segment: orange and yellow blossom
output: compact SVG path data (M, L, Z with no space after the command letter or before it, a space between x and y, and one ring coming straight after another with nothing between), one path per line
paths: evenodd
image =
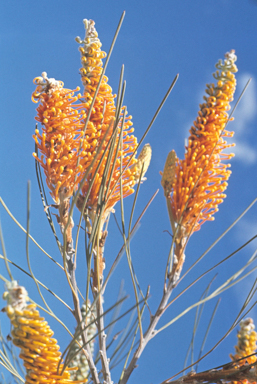
M197 118L190 130L190 135L183 160L178 159L174 150L169 155L163 173L162 183L167 201L173 232L176 232L176 246L180 250L175 251L174 270L181 270L184 257L184 247L189 236L195 231L199 230L202 224L208 220L214 220L213 216L218 210L218 206L226 196L224 192L227 187L227 181L230 175L229 164L222 163L223 160L228 160L235 155L223 153L224 150L235 145L226 143L224 138L233 136L233 132L228 132L225 128L228 121L228 111L235 91L236 81L234 74L238 70L235 64L236 58L235 52L233 50L225 55L224 63L220 60L216 65L217 70L213 76L217 80L216 84L208 84L206 90L207 96L204 97L204 103L200 105L200 110Z
M53 332L47 323L36 308L36 305L27 303L28 298L26 289L18 285L17 281L13 281L6 284L7 288L2 297L7 301L7 305L4 309L10 320L13 327L11 332L13 344L21 349L20 357L26 370L25 384L36 384L40 383L59 384L71 384L76 382L70 380L69 369L65 369L62 375L60 373L62 370L62 364L60 364L61 353L56 339L53 338Z
M120 115L116 108L114 100L116 96L112 93L112 89L108 84L108 78L104 75L100 81L103 70L102 60L107 54L101 50L101 43L94 25L94 21L85 19L84 23L86 31L84 41L77 37L76 41L81 44L80 48L82 68L80 70L84 90L83 94L85 107L88 114L91 111L82 142L81 157L85 172L89 171L82 185L82 192L77 201L77 207L81 210L84 205L87 216L87 230L90 234L92 224L95 218L98 204L102 205L102 214L99 227L99 242L97 247L98 261L94 258L93 285L97 290L98 281L102 279L104 266L103 251L104 242L107 232L102 232L104 223L114 206L121 198L121 185L122 187L122 196L126 197L134 192L133 186L139 182L139 170L143 168L144 174L150 161L146 160L146 156L142 155L145 161L134 159L137 147L137 138L132 134L134 130L131 120L132 116L126 116L126 109L122 107ZM150 145L148 149L148 159L151 155ZM101 189L103 193L100 202L99 197Z
M116 203L121 197L120 185L122 184L122 193L124 198L134 192L133 186L139 181L138 171L142 165L142 161L138 162L135 157L137 146L137 140L133 134L131 116L126 116L126 109L122 108L120 116L116 116L117 112L111 87L107 84L108 78L103 76L97 95L96 91L103 70L102 65L102 60L106 55L101 49L101 44L96 32L93 21L84 20L86 31L85 39L75 38L82 45L80 47L82 67L80 71L84 88L83 95L74 93L80 89L73 90L63 88L63 83L54 79L49 79L45 72L33 81L37 86L32 96L33 102L40 102L38 107L36 120L42 123L42 135L36 128L34 139L42 156L33 154L43 168L46 176L46 181L52 196L59 210L58 222L63 230L67 224L69 213L69 199L83 179L82 192L77 201L77 206L81 210L86 195L87 199L85 207L92 221L99 201L99 192L108 161L109 165L105 185L101 187L104 191L104 208L102 224ZM71 234L73 223L71 219L67 232L67 242L71 243L72 239ZM92 101L95 95L95 100L90 113ZM147 168L145 161L144 166L144 174ZM112 151L110 155L111 141L112 145ZM123 119L123 127L120 126Z
M101 50L101 43L99 39L92 20L84 20L86 31L85 39L75 38L81 44L80 48L82 67L80 71L84 88L83 95L74 95L75 90L63 89L63 82L48 78L45 72L33 81L37 86L32 96L33 102L40 102L37 112L36 120L42 123L42 135L37 128L34 139L42 156L34 155L44 170L51 195L57 204L70 197L88 170L97 153L99 146L101 146L101 150L82 187L82 197L86 195L92 178L95 176L87 204L88 208L95 209L97 204L100 186L105 168L109 151L109 147L97 173L95 171L113 133L114 125L116 115L115 96L107 82L108 78L103 76L86 128L85 122L102 73L102 60L107 54ZM122 113L117 119L119 121L113 154L109 172L107 179L111 176L109 191L113 192L107 196L106 210L110 210L120 198L120 180L122 174L123 197L127 196L134 192L133 187L138 181L135 153L137 146L137 140L133 134L131 116L125 116L122 135L122 148L116 152L120 138ZM115 155L117 157L114 164Z
M76 176L83 171L82 164L77 165L77 159L81 136L81 130L84 125L82 121L85 117L85 111L82 104L75 105L81 95L79 94L75 97L74 93L80 89L72 90L63 88L63 83L54 79L48 79L47 75L44 71L41 77L34 78L34 82L37 86L32 96L32 100L40 103L37 109L37 115L36 120L42 123L42 135L37 128L35 131L34 139L41 154L39 158L35 153L33 154L43 168L46 176L46 181L50 190L51 196L58 205L62 200L71 196L77 183Z
M102 145L101 151L82 187L82 198L86 196L92 179L95 175L95 178L88 197L86 207L94 212L97 206L100 187L105 169L110 148L109 146L97 172L96 169L99 165L100 159L112 136L116 112L116 107L114 101L116 95L112 95L112 89L108 84L108 78L103 76L91 113L88 125L87 124L81 155L84 161L88 161L88 167L96 154L100 145ZM122 173L122 182L123 198L134 192L133 187L136 183L136 170L132 168L136 161L134 153L137 147L137 138L132 134L134 130L132 127L131 116L125 118L122 135L122 148L117 148L120 139L121 131L121 123L119 122L115 139L114 150L111 159L107 180L110 184L107 193L107 197L105 205L105 213L108 214L116 203L120 198L120 179ZM79 38L75 39L81 44L80 48L82 68L80 70L84 91L85 106L88 112L90 107L102 74L102 59L106 56L105 52L101 51L101 43L94 25L94 21L90 20L84 20L86 34L83 41ZM122 118L122 115L115 120Z
M77 103L81 95L74 96L74 93L80 89L72 90L63 88L63 83L47 77L47 73L43 72L41 77L34 78L34 82L37 86L32 95L32 100L40 103L37 109L37 113L36 120L42 124L42 135L37 128L33 136L41 155L39 158L35 152L33 155L40 164L43 169L46 176L46 181L52 197L57 205L59 212L57 219L63 234L65 226L67 228L66 233L67 247L70 247L72 240L72 233L73 221L69 218L70 198L76 189L79 182L83 176L83 160L78 164L78 156L81 140L81 131L84 125L83 122L86 116L84 108L81 103Z

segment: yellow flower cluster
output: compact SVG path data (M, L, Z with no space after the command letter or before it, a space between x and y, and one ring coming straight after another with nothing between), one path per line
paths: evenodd
M13 281L7 284L7 289L2 296L7 301L7 305L5 311L10 319L13 329L11 333L13 344L17 346L21 349L20 357L26 370L25 384L37 384L41 383L50 384L70 384L74 383L70 378L69 370L65 369L62 375L60 373L62 369L60 362L61 353L57 344L57 340L53 338L53 332L47 322L40 315L35 304L27 304L28 297L25 288L18 285L17 281Z

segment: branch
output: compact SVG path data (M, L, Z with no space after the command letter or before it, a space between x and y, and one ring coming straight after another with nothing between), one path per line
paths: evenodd
M119 384L126 384L131 374L136 367L137 362L141 355L147 344L156 334L156 327L160 319L166 308L168 301L173 290L174 284L174 279L171 277L169 280L168 285L164 289L163 295L158 308L155 314L151 318L150 324L149 324L148 328L144 334L142 339L139 344L139 345L132 358L128 368L123 371L120 379Z
M213 383L228 382L232 382L236 381L238 382L242 382L246 380L251 383L257 381L257 363L250 365L247 364L240 367L233 362L228 364L224 366L220 370L216 369L212 369L207 371L197 373L191 372L184 376L178 379L173 381L167 380L160 384L181 384L185 383L190 384L200 384L209 382Z
M94 250L94 262L93 281L93 290L94 298L99 293L96 303L97 319L97 323L99 343L99 352L101 360L103 376L106 384L112 384L111 375L109 365L109 359L107 358L106 341L106 334L104 330L103 302L102 288L103 282L103 277L104 261L103 256L104 248L104 244L107 233L107 231L101 231L101 235L98 233L96 246Z

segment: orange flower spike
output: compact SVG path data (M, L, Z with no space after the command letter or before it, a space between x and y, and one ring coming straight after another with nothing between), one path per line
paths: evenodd
M102 45L98 37L97 31L94 26L94 21L85 19L84 22L86 33L83 42L78 36L76 39L77 43L82 44L79 49L81 56L82 67L80 70L82 82L84 87L85 107L89 110L92 100L94 96L103 70L102 66L103 64L102 59L106 57L106 53L100 50ZM108 78L104 75L90 116L91 127L93 125L98 133L100 130L99 142L102 139L109 125L115 116L115 108L114 99L116 95L112 95L112 89L108 84ZM88 134L88 126L85 134ZM110 131L109 138L111 135Z
M196 120L191 128L184 160L178 160L176 168L176 175L170 193L170 200L172 212L175 223L179 223L184 229L184 235L188 236L193 232L199 230L202 224L208 220L214 220L213 215L218 209L217 207L223 200L226 196L224 192L227 186L226 180L229 178L231 171L228 170L230 164L222 164L220 160L229 159L235 155L231 154L223 154L222 151L227 148L234 146L234 144L227 144L223 137L232 137L234 132L229 132L224 129L228 120L228 111L230 107L229 103L233 100L236 84L234 73L238 70L235 64L236 58L235 52L233 50L225 55L224 63L220 60L216 66L218 70L213 76L217 80L217 84L208 84L206 90L207 96L204 97L204 103L200 105L200 110Z
M39 158L34 152L33 156L37 159L44 170L51 195L58 205L62 199L70 197L76 187L75 176L81 171L81 167L77 167L77 154L80 142L81 130L83 126L82 119L86 118L83 109L83 105L79 104L75 104L81 95L74 96L74 92L79 90L79 87L74 91L63 88L63 83L54 79L48 79L45 71L41 76L33 80L37 87L32 96L32 101L41 103L37 109L37 115L36 120L42 123L42 136L37 128L35 131L34 139L41 154Z
M7 300L7 305L4 309L13 326L12 335L12 340L13 344L21 349L20 357L26 370L25 384L40 383L71 384L78 383L71 380L69 370L65 369L62 375L59 374L62 370L62 364L60 364L61 353L56 339L53 338L53 332L42 316L41 318L39 312L36 308L36 304L27 304L28 297L26 289L18 285L17 281L13 281L6 284L7 289L3 295L3 299Z
M200 110L198 116L190 130L190 134L183 161L177 158L175 153L171 152L167 158L161 181L166 199L170 221L175 239L174 255L171 271L169 275L175 285L180 275L185 258L185 249L189 236L200 228L205 221L215 220L213 216L218 210L218 206L226 196L224 192L227 187L227 181L231 173L228 169L231 164L223 164L221 160L227 160L235 155L221 153L227 148L234 146L234 144L227 144L224 138L233 136L233 132L224 130L229 119L228 112L235 91L236 83L234 72L237 72L235 52L233 50L225 55L224 63L220 60L216 66L217 70L213 75L218 83L207 85L206 94L203 104L200 104Z
M102 144L102 152L96 162L82 188L82 195L86 196L90 183L98 165L101 157L111 137L115 120L116 110L114 100L116 96L112 94L112 89L108 84L108 78L103 76L92 110L83 141L83 149L80 162L86 172L94 157L97 152L98 147ZM90 20L84 20L86 32L84 40L77 37L76 41L83 46L79 48L81 55L82 68L80 70L84 90L85 106L88 112L90 107L102 74L102 59L106 57L106 53L101 50L101 43L94 25L94 21ZM131 116L126 116L124 120L122 143L122 175L123 197L127 196L134 192L133 187L137 182L136 169L132 168L137 159L131 157L137 147L137 138L132 134L134 130L132 127ZM105 209L105 213L110 212L115 204L120 198L120 180L121 173L120 166L121 162L120 160L121 152L118 150L118 155L114 164L116 150L121 132L121 126L119 124L108 176L106 180L110 181L109 190L113 192L108 194ZM97 205L100 187L106 166L109 149L108 149L99 169L90 192L87 207L91 209L91 213L95 211ZM110 130L103 143L103 139L108 129ZM78 200L78 206L81 207L81 200ZM113 172L111 176L111 169Z

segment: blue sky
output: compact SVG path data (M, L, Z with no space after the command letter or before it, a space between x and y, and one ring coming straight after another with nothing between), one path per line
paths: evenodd
M31 180L31 234L55 259L62 262L43 211L35 174L34 160L31 154L34 150L35 104L30 101L34 87L32 80L44 71L51 77L64 81L65 87L73 89L80 85L80 57L75 37L84 37L83 18L94 19L103 50L108 51L121 14L125 9L126 15L106 73L113 91L117 92L121 64L125 65L126 92L125 104L133 118L136 137L141 138L175 75L179 72L179 80L145 140L152 145L153 157L138 199L135 216L139 215L143 207L159 187L160 191L144 217L132 243L132 254L135 270L144 292L150 283L151 291L150 306L154 313L162 294L164 271L171 241L169 222L159 174L163 168L168 152L174 148L181 159L184 153L184 141L195 118L204 93L206 83L213 82L214 65L228 50L235 49L238 60L237 88L235 99L239 97L248 79L252 80L234 115L235 119L227 128L235 131L235 158L231 159L232 172L225 202L221 205L214 222L207 223L191 238L186 251L185 271L238 216L256 196L257 141L256 137L257 111L257 48L256 44L257 24L257 0L227 0L205 1L201 0L129 1L32 1L21 2L11 0L0 2L0 62L1 80L0 97L1 101L0 158L1 174L0 195L21 224L26 226L26 196L27 180ZM182 369L193 328L194 315L192 311L154 339L146 349L131 380L147 383L158 383ZM178 293L204 271L235 250L257 232L255 206L231 232L203 259L177 288ZM254 280L254 275L224 294L206 344L207 352L228 329L243 303ZM71 304L71 297L63 274L31 243L30 254L33 271L37 277ZM25 236L1 207L0 211L7 256L26 269ZM134 297L125 256L113 275L113 279L106 292L106 308L115 302L122 276L126 279L124 289L130 296L123 309L132 306ZM197 300L215 273L213 271L169 308L160 324L165 323ZM213 285L214 290L248 260L257 247L252 243L231 260L222 266ZM235 331L199 366L202 370L228 362L236 341ZM122 244L122 239L111 219L105 253L107 272ZM207 303L197 336L196 356L215 302ZM46 298L59 316L63 316L71 330L75 326L72 316L47 293ZM33 299L40 301L33 282L12 267L13 275L25 286ZM49 317L50 322L63 351L70 337ZM85 278L85 258L81 239L78 281L82 288ZM3 313L0 317L4 335L9 332L9 325ZM133 198L126 198L125 205L128 220ZM0 272L7 277L3 263L0 259ZM117 381L119 369L116 368L113 379ZM250 314L257 320L257 313L254 309ZM116 326L116 332L125 325ZM116 212L118 219L120 211L117 206ZM149 319L145 314L145 327ZM0 308L5 303L0 299Z

